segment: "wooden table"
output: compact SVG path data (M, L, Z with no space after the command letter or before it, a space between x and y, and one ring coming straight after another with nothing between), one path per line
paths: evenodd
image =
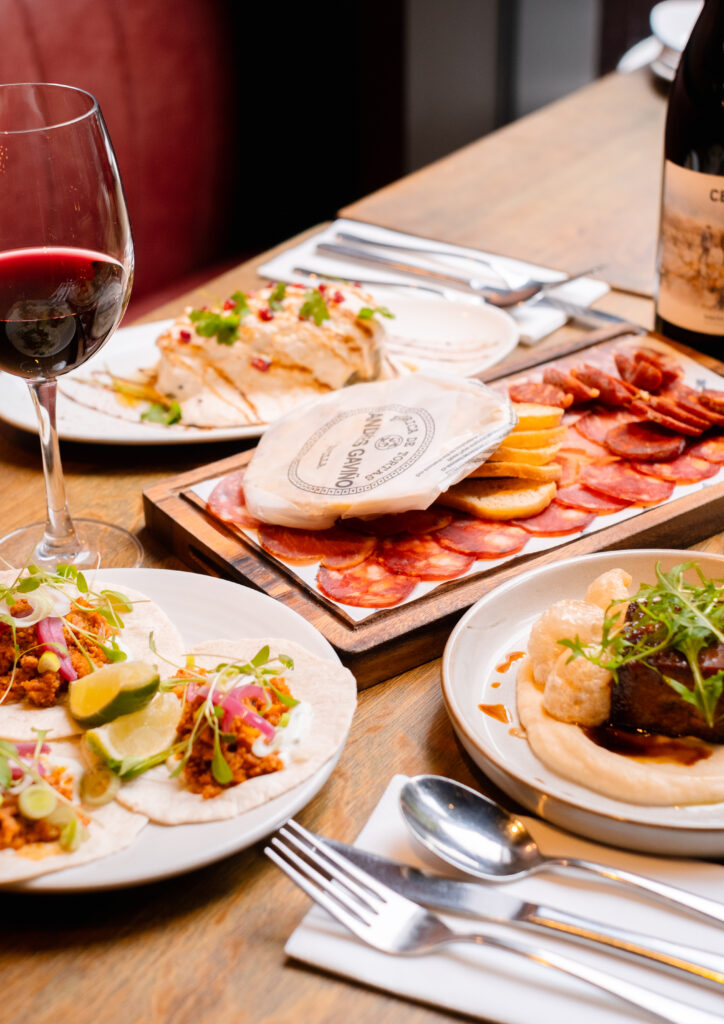
M447 1013L407 1003L285 961L283 945L309 905L305 897L262 857L259 846L181 878L120 892L56 897L3 895L0 985L3 1024L101 1023L106 1024L240 1024L337 1024L344 1021L408 1024L451 1020ZM664 102L644 72L628 76L611 76L346 209L347 215L570 269L604 262L604 276L620 285L600 305L649 325ZM478 785L505 802L458 747L441 701L439 662L433 662L363 692L347 746L331 780L299 817L308 826L350 841L360 829L393 773L439 772ZM66 444L62 452L73 512L107 518L138 532L147 550L147 566L186 568L142 528L141 489L165 477L233 452L231 445L123 449ZM42 517L43 492L37 439L3 426L0 441L5 496L0 526L2 533L28 522L31 507ZM149 320L174 314L203 295L222 295L258 284L254 269L267 255L158 310ZM568 327L552 340L573 334Z

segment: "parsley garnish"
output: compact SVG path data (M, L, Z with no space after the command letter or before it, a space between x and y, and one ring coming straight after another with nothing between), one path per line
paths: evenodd
M250 312L246 296L242 291L237 291L230 297L234 304L228 312L219 313L206 310L192 310L189 315L190 320L194 323L196 333L203 337L215 337L218 344L231 345L238 339L238 329L243 318Z
M724 671L720 670L704 678L698 658L702 651L718 642L724 644L724 580L707 580L696 561L678 564L665 574L657 562L655 585L643 584L633 599L635 603L635 620L619 631L620 605L605 616L601 648L587 648L580 639L558 641L572 651L572 658L581 656L610 671L616 682L622 666L644 660L648 667L658 670L649 659L657 652L672 648L683 655L691 671L695 686L691 688L661 673L661 677L683 700L692 705L701 713L710 728L714 725L716 707L724 687ZM694 570L700 581L699 585L685 582L683 576L689 570Z
M150 406L145 412L141 414L141 419L146 421L153 422L165 425L171 425L180 421L182 416L181 409L179 403L174 400L168 406L154 402Z
M380 306L378 307L362 307L357 314L357 318L363 320L372 318L376 314L388 318L393 318L396 316L386 307Z
M299 315L301 319L313 319L316 325L320 326L324 320L330 319L329 311L320 291L317 288L306 292L304 296L304 301L301 307Z
M273 310L279 310L281 307L281 303L286 295L286 283L282 282L278 282L275 286L269 298L269 307Z

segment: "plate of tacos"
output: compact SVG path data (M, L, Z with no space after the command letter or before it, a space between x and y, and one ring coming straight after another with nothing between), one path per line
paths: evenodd
M54 574L34 568L0 573L0 885L36 891L79 891L120 887L164 878L208 864L257 842L307 803L328 779L342 750L356 703L356 682L321 635L295 612L239 584L189 573L150 569L115 569L83 574L62 565Z

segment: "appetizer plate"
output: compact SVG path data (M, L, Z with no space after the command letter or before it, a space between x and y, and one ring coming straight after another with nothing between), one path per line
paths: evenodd
M444 701L455 731L470 756L498 787L525 807L557 825L600 842L653 853L714 858L724 854L724 803L681 806L657 806L633 804L608 798L564 778L546 767L531 750L519 726L516 704L517 663L509 655L526 650L531 625L554 601L564 598L582 599L590 582L608 569L623 568L633 577L632 593L641 582L655 582L655 565L660 561L665 571L678 563L696 559L706 576L724 578L724 556L689 550L653 549L604 552L558 562L521 574L489 593L469 609L452 632L445 649L442 669ZM481 704L503 705L512 721L502 722L479 709Z
M478 375L508 355L517 345L519 334L515 321L505 311L483 304L457 304L434 298L385 295L374 300L389 307L395 315L395 320L384 320L390 335L390 356L398 371L435 370L467 376ZM58 432L61 439L86 443L134 445L204 443L260 437L266 426L258 424L213 428L200 428L177 424L169 426L123 418L82 404L64 394L61 376L57 407ZM120 329L99 353L66 378L87 380L93 371L108 371L119 377L133 377L139 370L151 368L158 360L156 338L174 322L165 320ZM0 374L0 418L21 429L37 433L37 421L27 385L24 380L8 374Z
M69 892L119 888L173 876L202 866L244 849L268 835L310 801L330 776L342 751L342 744L333 758L301 785L264 805L227 820L198 824L168 827L149 823L128 848L106 858L73 868L49 874L9 888L33 892ZM298 643L317 656L339 662L337 655L318 631L295 612L264 595L235 583L185 572L151 569L102 569L103 579L111 581L121 590L126 586L142 592L164 609L190 647L210 638L232 638L241 634L250 637L278 636Z

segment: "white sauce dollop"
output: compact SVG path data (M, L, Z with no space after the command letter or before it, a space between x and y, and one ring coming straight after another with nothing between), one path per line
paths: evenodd
M284 727L277 727L273 741L267 742L263 736L259 736L252 746L252 753L259 758L274 753L278 754L285 766L293 759L295 750L307 736L310 730L313 716L313 706L309 702L303 701L290 710L288 724Z

